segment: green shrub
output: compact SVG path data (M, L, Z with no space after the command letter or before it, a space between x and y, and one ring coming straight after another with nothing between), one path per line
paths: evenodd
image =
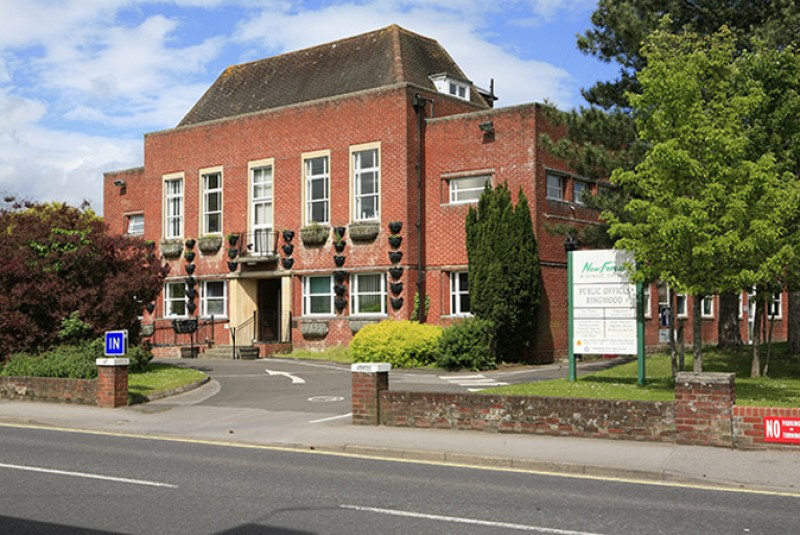
M357 333L350 344L354 362L383 362L390 363L394 367L405 368L425 366L435 362L437 353L438 339L442 331L440 327L408 321L387 320L376 324L366 326Z
M491 321L475 318L468 318L453 324L446 328L439 339L439 347L437 365L446 369L455 369L468 368L472 370L494 369L496 365L492 347L494 334L494 327Z
M130 347L126 356L130 361L128 369L129 373L142 373L146 372L149 364L153 357L149 347L140 346Z
M96 359L104 357L104 342L101 338L93 341L70 345L58 346L40 355L34 355L23 353L18 353L11 356L2 370L2 374L8 376L50 377L65 378L78 378L89 379L96 378L97 372Z

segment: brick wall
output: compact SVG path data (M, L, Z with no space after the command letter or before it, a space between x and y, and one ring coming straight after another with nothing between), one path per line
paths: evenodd
M676 375L675 386L676 409L675 411L676 439L679 444L726 446L732 446L732 411L735 400L735 375L731 373L701 373L681 372Z
M87 379L46 378L36 377L0 377L0 395L3 399L54 402L54 401L90 405L96 405L97 401L96 381Z
M495 432L656 441L674 441L674 404L667 402L648 402L489 395L383 391L380 397L380 423L388 426L471 430Z
M798 444L782 444L771 442L765 442L764 417L778 417L791 418L800 422L800 408L781 408L734 406L733 411L734 440L736 448L749 449L761 449L765 448L778 449L798 450Z

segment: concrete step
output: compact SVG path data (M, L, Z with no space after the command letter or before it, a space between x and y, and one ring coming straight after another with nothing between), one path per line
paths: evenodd
M213 358L222 359L226 358L230 359L233 358L233 346L227 345L219 345L208 348L208 347L202 352L198 354L198 358Z

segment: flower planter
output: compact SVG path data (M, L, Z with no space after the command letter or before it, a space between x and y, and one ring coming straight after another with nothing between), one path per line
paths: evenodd
M327 241L330 231L327 226L312 225L301 229L300 233L304 246L321 246Z
M181 358L197 358L199 351L199 347L180 347L180 352Z
M347 242L339 240L341 241L335 241L334 244L334 248L337 253L342 253L344 250Z
M345 256L337 255L333 256L334 262L337 267L341 267L344 265L346 258Z
M184 265L185 270L188 275L192 275L195 271L196 267L196 265L192 263L189 263Z
M338 226L334 228L334 232L337 237L339 238L343 238L345 234L346 230L346 227L342 226Z
M196 240L192 238L190 238L185 241L185 247L190 250L193 249L196 243Z
M346 292L346 286L345 286L341 284L335 284L334 287L334 291L337 296L344 296Z
M396 221L388 223L388 227L391 233L393 234L397 234L401 231L402 227L402 222L398 221Z
M152 314L155 309L155 305L156 306L154 302L150 302L145 305L145 308L148 313Z
M334 303L336 310L340 311L340 312L344 310L347 304L347 301L343 298L337 298L339 297L335 298Z
M192 288L186 288L185 291L185 295L189 300L193 300L197 296L197 292L196 289Z
M390 285L391 292L396 295L402 293L403 287L403 283L401 282L391 282Z
M341 270L338 270L333 273L334 279L335 282L339 284L343 283L345 276L346 272Z
M285 255L290 256L293 254L294 245L287 243L282 246L282 251L283 251Z
M183 251L184 246L181 240L169 239L171 240L164 240L160 242L160 251L162 255L166 258L176 258L180 256Z
M283 268L288 270L292 268L294 261L294 259L290 258L284 258L280 260Z
M394 310L399 310L403 305L404 300L401 296L400 298L392 298L390 299L391 305Z
M193 301L192 303L191 301L186 304L186 307L189 313L192 314L194 313L197 307L197 306Z
M234 262L227 262L228 269L232 272L237 270L238 264L239 263Z
M246 346L238 348L239 358L243 360L253 360L257 359L260 355L260 351L258 347Z
M285 230L282 232L282 236L284 240L284 241L288 242L292 241L295 235L295 232L291 230Z
M193 276L189 276L185 278L185 283L187 287L191 288L195 287L197 282L195 278Z
M229 248L228 251L228 256L231 260L235 259L238 255L239 252L238 249L233 248Z
M392 279L397 280L402 276L403 269L400 267L394 267L389 269L389 272L392 278Z
M198 247L201 252L208 254L215 253L221 248L222 244L222 236L211 236L209 237L203 237L198 240Z
M304 321L300 323L300 331L304 338L311 339L316 339L323 338L329 333L329 326L327 321Z
M401 246L402 242L402 237L400 236L396 236L392 235L394 236L389 236L388 240L391 247L395 249L399 248Z
M388 253L388 255L391 262L391 263L395 264L399 263L402 259L403 254L399 251L392 251Z
M239 239L239 235L237 234L229 234L227 237L228 244L232 247L235 247L237 244Z
M185 260L189 263L193 262L196 256L196 253L192 251L187 251L184 255Z
M350 239L354 242L366 242L375 240L380 232L380 225L376 223L360 222L358 223L354 223L350 225L349 230Z

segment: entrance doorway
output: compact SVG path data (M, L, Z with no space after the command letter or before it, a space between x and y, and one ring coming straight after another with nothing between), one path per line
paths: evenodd
M258 280L258 314L257 339L262 342L275 342L281 340L280 325L281 295L281 278L270 278Z

